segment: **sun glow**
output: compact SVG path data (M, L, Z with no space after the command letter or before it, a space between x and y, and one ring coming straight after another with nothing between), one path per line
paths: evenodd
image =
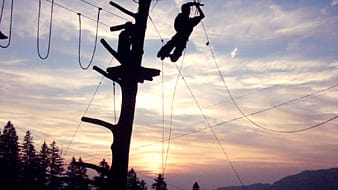
M142 170L145 170L150 172L151 173L157 174L162 172L162 154L160 153L148 153L137 156L137 158L133 161L132 161L135 166L142 168Z

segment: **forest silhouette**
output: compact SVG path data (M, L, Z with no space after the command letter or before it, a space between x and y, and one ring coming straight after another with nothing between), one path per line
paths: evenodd
M9 120L2 130L0 130L0 189L3 190L87 190L91 189L104 190L108 189L108 178L106 174L99 172L93 177L89 177L87 173L87 168L81 163L84 163L81 157L77 159L73 156L70 162L67 164L62 156L62 153L54 140L50 145L45 142L41 145L39 150L36 150L31 132L28 130L25 135L22 143L19 143L19 137L14 126ZM147 190L148 188L146 182L138 177L135 170L132 167L128 172L126 190ZM166 181L163 175L159 174L154 180L153 184L149 187L152 189L159 190L168 190ZM98 166L106 170L110 168L104 157ZM192 189L198 190L200 189L196 181Z

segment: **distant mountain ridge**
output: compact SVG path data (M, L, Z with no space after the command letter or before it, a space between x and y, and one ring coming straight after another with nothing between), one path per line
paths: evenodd
M246 190L338 190L338 168L330 168L332 169L311 170L307 170L295 175L291 175L283 178L272 184L265 184L259 183L246 186L245 187ZM225 187L217 188L217 190L243 190L243 186L233 186L229 187Z

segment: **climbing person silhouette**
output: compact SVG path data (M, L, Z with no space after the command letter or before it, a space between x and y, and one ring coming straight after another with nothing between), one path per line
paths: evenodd
M175 19L174 27L176 31L176 33L160 50L157 55L157 57L158 57L162 60L166 57L170 57L170 58L172 62L176 62L181 56L183 51L186 47L187 42L193 30L193 29L205 16L203 12L200 7L204 5L196 2L188 2L190 3L186 3L181 6L181 13L179 13ZM195 5L199 13L199 15L191 18L189 15L190 15L191 7ZM172 54L171 55L172 50L174 50Z
M132 46L132 42L134 34L133 28L134 28L132 23L130 22L126 22L125 24L121 25L114 26L110 28L110 31L115 31L122 30L119 35L118 42L117 53L119 57L122 62L127 62L127 61L130 57L130 54ZM124 63L120 63L122 64Z
M123 76L127 74L125 69L127 65L132 64L130 60L131 59L131 55L132 45L134 37L134 26L131 22L127 22L124 24L110 27L110 31L117 31L122 30L119 35L118 41L117 52L115 50L111 49L112 52L114 52L113 55L121 64L120 66L113 67L109 67L105 70L109 73L114 76L115 80L121 80Z

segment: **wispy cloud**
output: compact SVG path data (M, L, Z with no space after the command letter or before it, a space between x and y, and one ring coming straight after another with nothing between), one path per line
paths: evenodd
M271 129L290 130L299 129L317 124L337 114L337 89L335 88L278 107L274 106L312 93L336 84L338 80L337 43L337 15L330 13L332 6L337 6L337 1L332 1L326 5L308 4L290 9L285 8L288 4L269 1L230 1L215 0L205 2L203 9L207 16L203 21L210 41L209 47L205 45L207 39L203 29L200 25L195 28L188 43L184 56L177 62L164 61L161 76L139 85L130 160L130 165L143 172L152 174L161 172L163 137L165 149L169 140L170 123L172 123L171 145L169 151L167 171L168 181L177 184L181 179L194 180L197 175L206 188L213 188L210 177L215 175L212 183L223 186L225 177L230 185L237 182L218 143L209 128L209 123L213 128L218 138L241 175L249 182L270 182L283 176L299 170L323 167L332 167L337 165L336 157L337 121L333 121L320 128L299 134L286 135L266 132L250 124L236 108L235 102L245 114L260 112L249 117L254 121ZM39 60L36 55L36 35L37 3L26 1L16 5L13 43L9 49L0 50L0 83L1 104L0 121L4 124L10 119L17 127L22 135L26 129L32 130L37 142L56 140L66 148L75 132L78 128L66 158L80 154L86 161L97 163L104 157L111 162L110 145L113 139L111 134L108 130L86 123L78 124L98 85L99 89L86 115L115 123L113 102L115 101L116 115L120 115L121 93L118 84L114 98L111 80L105 79L100 83L101 76L93 70L82 71L78 66L78 18L76 14L55 6L51 55L46 61ZM180 4L187 1L158 1L157 5L150 13L159 34L149 21L143 62L143 66L162 69L162 62L156 58L156 53L161 46L159 35L165 39L169 39L174 32L173 22L180 9ZM95 34L95 22L83 17L83 33L81 59L86 64L91 56ZM96 18L97 8L75 1L59 1L64 5L91 17ZM41 43L44 52L48 34L49 12L49 2L43 2ZM111 56L99 43L93 64L105 68ZM106 26L100 24L100 36L110 41L112 47L116 47L118 32L111 34ZM102 11L102 22L113 25L126 22ZM135 2L122 0L118 2L135 12L137 8ZM119 13L104 0L94 2L114 13ZM319 13L322 8L326 8L327 14ZM184 181L185 186L191 189L191 185ZM164 103L164 115L162 115L162 103ZM93 147L97 148L95 154L91 151ZM263 176L256 176L258 171ZM162 86L165 92L162 97Z
M235 58L237 55L238 48L236 48L232 50L230 54L232 58Z

